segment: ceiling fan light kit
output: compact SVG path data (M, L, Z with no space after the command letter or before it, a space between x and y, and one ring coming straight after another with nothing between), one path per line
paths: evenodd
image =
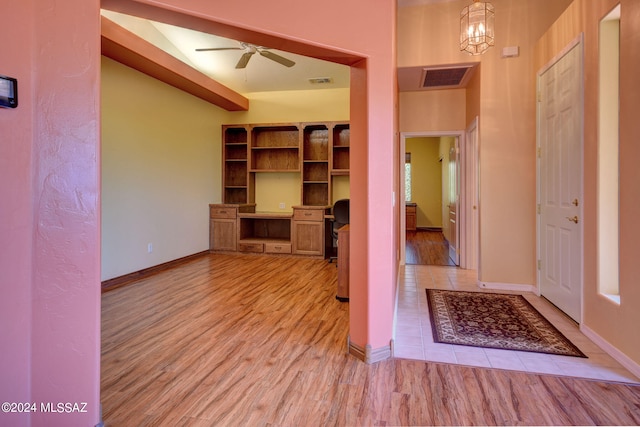
M204 48L199 48L195 50L199 52L208 51L240 50L244 50L244 52L236 65L235 69L245 69L253 54L258 53L264 57L287 67L291 67L295 65L294 61L272 52L268 48L247 43L241 42L241 47Z

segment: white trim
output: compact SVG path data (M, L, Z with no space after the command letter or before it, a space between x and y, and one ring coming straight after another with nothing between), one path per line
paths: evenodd
M460 167L463 163L462 158L464 155L466 140L466 130L456 130L452 131L429 131L407 132L401 132L400 135L399 171L404 175L404 165L405 159L404 154L406 150L406 138L433 137L454 137L458 139L458 145L461 157L459 166L460 174L459 205L463 199L466 199L466 186L464 182L465 171L465 167ZM400 228L400 265L406 265L406 255L405 251L406 245L406 206L404 202L404 194L405 190L404 179L399 177L400 184L399 195L396 197L400 206L400 216L399 220ZM463 221L460 221L459 234L466 234L466 226ZM460 251L460 268L464 268L462 261L464 254L462 248L458 248ZM460 210L460 205L457 209Z
M581 323L580 327L580 331L587 337L628 370L637 377L640 378L640 365L627 356L587 326Z
M480 288L485 289L500 290L504 291L527 292L532 293L538 295L537 289L536 285L530 284L516 284L508 283L490 282L478 281L477 286Z
M581 33L575 38L556 55L539 70L536 77L540 77L543 74L563 57L584 40L584 33Z

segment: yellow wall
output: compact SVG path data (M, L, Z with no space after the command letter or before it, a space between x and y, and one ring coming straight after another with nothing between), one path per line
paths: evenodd
M444 131L461 130L466 128L465 110L466 94L464 89L403 92L399 93L400 118L400 132Z
M584 241L583 330L589 331L622 353L621 359L629 361L627 365L636 375L640 374L640 337L637 326L640 322L640 287L637 282L640 275L640 265L637 261L640 257L640 226L637 219L640 214L640 204L638 196L640 173L637 162L640 157L640 128L637 124L637 112L640 107L637 78L640 73L640 3L636 0L576 0L536 45L535 56L535 69L539 70L575 38L584 32L584 69L585 73L584 100ZM620 262L620 306L598 293L596 277L597 255L597 185L598 59L598 22L619 2L621 6L620 33L620 105L619 139L620 159L620 242L619 246Z
M208 246L207 204L220 200L221 176L220 124L226 119L226 111L178 90L109 59L102 57L102 266L101 279L105 280L205 250ZM153 253L148 253L148 243L153 244Z
M481 62L479 88L474 88L474 99L481 94L479 136L480 156L480 281L519 284L532 284L536 283L535 196L535 78L533 68L533 48L536 41L571 2L571 0L492 0L496 13L496 46L480 56L474 57L458 51L459 12L469 1L462 0L398 8L398 67ZM401 131L438 130L451 130L451 114L462 114L462 124L454 121L455 129L465 129L474 117L466 117L467 104L460 107L461 112L449 110L451 102L440 104L437 99L445 95L434 92L428 101L427 95L401 94L401 100L420 96L432 104L422 109L433 111L438 123L431 123L429 118L407 110L407 103L400 102ZM500 58L501 49L508 46L520 46L519 58ZM444 105L445 114L436 113ZM426 49L425 40L430 40Z
M439 158L439 150L440 138L407 138L405 151L411 153L412 181L412 202L417 203L417 227L427 227L442 228L442 222L442 163Z

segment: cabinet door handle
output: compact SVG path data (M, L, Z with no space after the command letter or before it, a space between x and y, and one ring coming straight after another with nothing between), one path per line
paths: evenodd
M220 210L219 213L222 214L226 214L227 212L228 211Z
M304 215L307 216L311 216L312 214L308 212L305 212Z

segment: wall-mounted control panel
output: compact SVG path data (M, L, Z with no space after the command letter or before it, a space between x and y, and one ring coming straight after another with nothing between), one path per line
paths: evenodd
M11 108L16 108L18 104L18 100L17 79L1 75L0 76L0 107Z

